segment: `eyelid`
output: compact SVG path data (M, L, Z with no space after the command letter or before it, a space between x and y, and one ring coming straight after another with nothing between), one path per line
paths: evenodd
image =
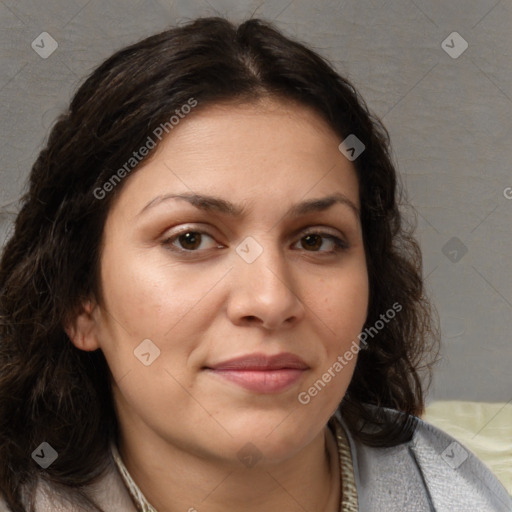
M299 235L316 234L332 235L333 236L346 238L344 234L341 230L333 228L326 227L321 225L313 225L305 228L301 228L293 233L292 234L292 239Z

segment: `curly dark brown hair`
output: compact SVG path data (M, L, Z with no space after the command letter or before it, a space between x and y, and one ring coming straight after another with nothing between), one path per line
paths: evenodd
M103 229L108 212L129 176L100 201L95 193L160 124L166 122L176 109L194 97L201 107L224 101L249 102L267 96L296 101L315 110L343 140L353 133L365 144L365 151L353 162L359 181L362 226L370 287L369 309L365 327L373 326L395 302L403 309L374 336L367 339L367 347L360 352L351 384L339 408L352 434L362 442L376 446L391 446L411 437L415 417L423 412L425 386L438 351L437 315L424 292L420 250L399 208L405 197L391 158L388 133L347 79L340 76L327 61L303 45L283 35L269 23L253 18L237 26L222 18L200 18L181 26L167 30L120 50L98 67L76 92L68 110L58 118L31 171L28 191L24 194L14 230L3 251L0 268L0 492L13 512L25 512L21 490L31 496L38 477L76 492L85 502L90 502L80 488L97 480L107 467L109 442L119 434L111 393L111 374L101 350L86 352L75 348L63 329L80 311L85 300L92 297L101 304L100 261ZM57 460L43 472L31 458L31 453L44 440L60 454ZM387 408L403 412L391 421L382 411ZM362 424L375 426L372 434L362 432Z

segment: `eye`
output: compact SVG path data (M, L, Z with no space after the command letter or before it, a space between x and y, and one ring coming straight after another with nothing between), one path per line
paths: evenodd
M303 234L299 241L304 249L305 248L307 252L318 252L331 254L346 250L349 246L345 241L336 236L329 233L315 232L310 232ZM328 240L331 247L331 250L319 250L324 244L324 240Z
M188 229L175 234L167 238L160 243L169 250L184 253L200 252L209 248L202 245L208 239L213 241L211 247L223 248L223 246L216 243L213 236L203 231ZM301 238L297 241L295 245L299 243L306 252L316 252L328 254L333 254L349 249L349 244L338 237L330 233L311 231L302 234ZM326 240L327 245L330 249L325 250Z
M172 250L186 252L197 252L205 238L209 238L213 241L213 237L202 231L192 230L188 230L176 234L164 240L161 244Z

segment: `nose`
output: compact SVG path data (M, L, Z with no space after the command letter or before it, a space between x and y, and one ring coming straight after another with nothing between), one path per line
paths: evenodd
M234 254L234 267L230 273L231 284L227 312L232 322L237 325L244 326L255 324L269 330L273 330L294 325L304 316L305 308L300 296L299 283L293 274L293 269L287 261L281 249L268 243L258 242L263 250L259 256L253 261L246 259L238 254Z

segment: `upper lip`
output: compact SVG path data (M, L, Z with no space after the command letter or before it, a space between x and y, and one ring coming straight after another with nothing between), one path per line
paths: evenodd
M304 370L310 367L298 356L291 353L281 353L276 355L270 356L260 353L254 353L227 360L211 366L207 366L206 369L223 370L257 370L262 371L262 370L297 369Z

